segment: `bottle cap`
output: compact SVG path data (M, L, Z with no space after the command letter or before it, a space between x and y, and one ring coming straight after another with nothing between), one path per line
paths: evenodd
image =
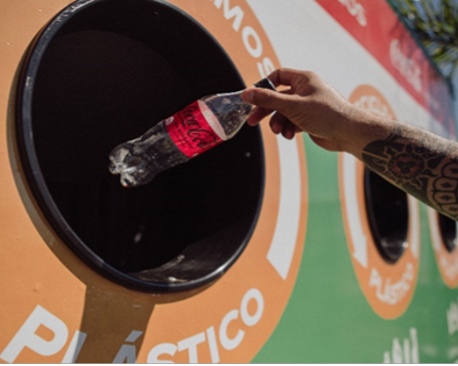
M274 85L272 83L268 78L265 78L261 80L254 84L255 87L263 88L268 89L275 91L276 91L276 89Z

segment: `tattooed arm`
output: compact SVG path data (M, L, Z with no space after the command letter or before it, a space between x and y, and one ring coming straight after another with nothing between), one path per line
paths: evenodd
M444 139L424 130L400 124L396 124L391 134L385 140L376 140L370 143L363 149L362 160L373 170L398 187L432 207L453 219L458 221L458 145L454 142Z
M270 127L275 134L281 133L285 138L292 139L297 132L307 132L316 144L330 151L344 151L352 154L363 162L370 168L395 185L451 218L458 220L458 144L418 128L399 123L374 115L351 104L315 74L311 72L288 69L278 69L268 76L276 86L287 86L285 90L278 92L265 89L249 88L242 95L244 100L257 106L248 119L248 124L255 125L264 117L274 112L270 120Z

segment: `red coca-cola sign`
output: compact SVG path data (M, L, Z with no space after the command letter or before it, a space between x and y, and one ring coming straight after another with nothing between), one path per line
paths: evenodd
M171 138L176 145L187 157L191 158L197 156L224 141L214 130L207 119L210 112L209 109L206 117L203 112L203 107L197 100L169 118L165 120L165 126ZM214 116L213 124L218 122Z

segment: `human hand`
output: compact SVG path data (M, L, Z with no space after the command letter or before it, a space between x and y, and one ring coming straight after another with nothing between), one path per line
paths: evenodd
M242 97L245 101L257 105L246 122L252 126L257 124L265 117L274 112L270 120L271 130L276 134L281 133L286 139L292 139L297 132L305 132L309 134L314 142L325 149L333 151L345 151L348 140L352 138L349 127L355 119L359 120L367 118L366 112L354 106L345 99L334 89L325 83L319 76L312 72L282 68L275 71L268 76L275 86L285 86L290 88L276 92L271 90L259 88L249 88L242 93Z

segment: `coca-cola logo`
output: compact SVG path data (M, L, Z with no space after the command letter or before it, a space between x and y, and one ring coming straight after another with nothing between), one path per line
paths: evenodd
M197 147L204 149L215 144L217 141L215 134L211 131L203 129L192 129L187 132L187 135L191 138L193 142L195 142Z
M422 80L422 71L420 65L401 48L401 42L397 39L392 39L390 46L390 52L391 62L394 67L400 72L407 81L416 91L420 93L423 89Z
M183 128L186 130L186 134L195 145L197 147L201 149L205 149L214 145L217 141L217 137L213 131L212 131L210 126L206 126L200 123L196 116L197 107L192 105L193 106L189 106L182 111L182 119L181 123Z

